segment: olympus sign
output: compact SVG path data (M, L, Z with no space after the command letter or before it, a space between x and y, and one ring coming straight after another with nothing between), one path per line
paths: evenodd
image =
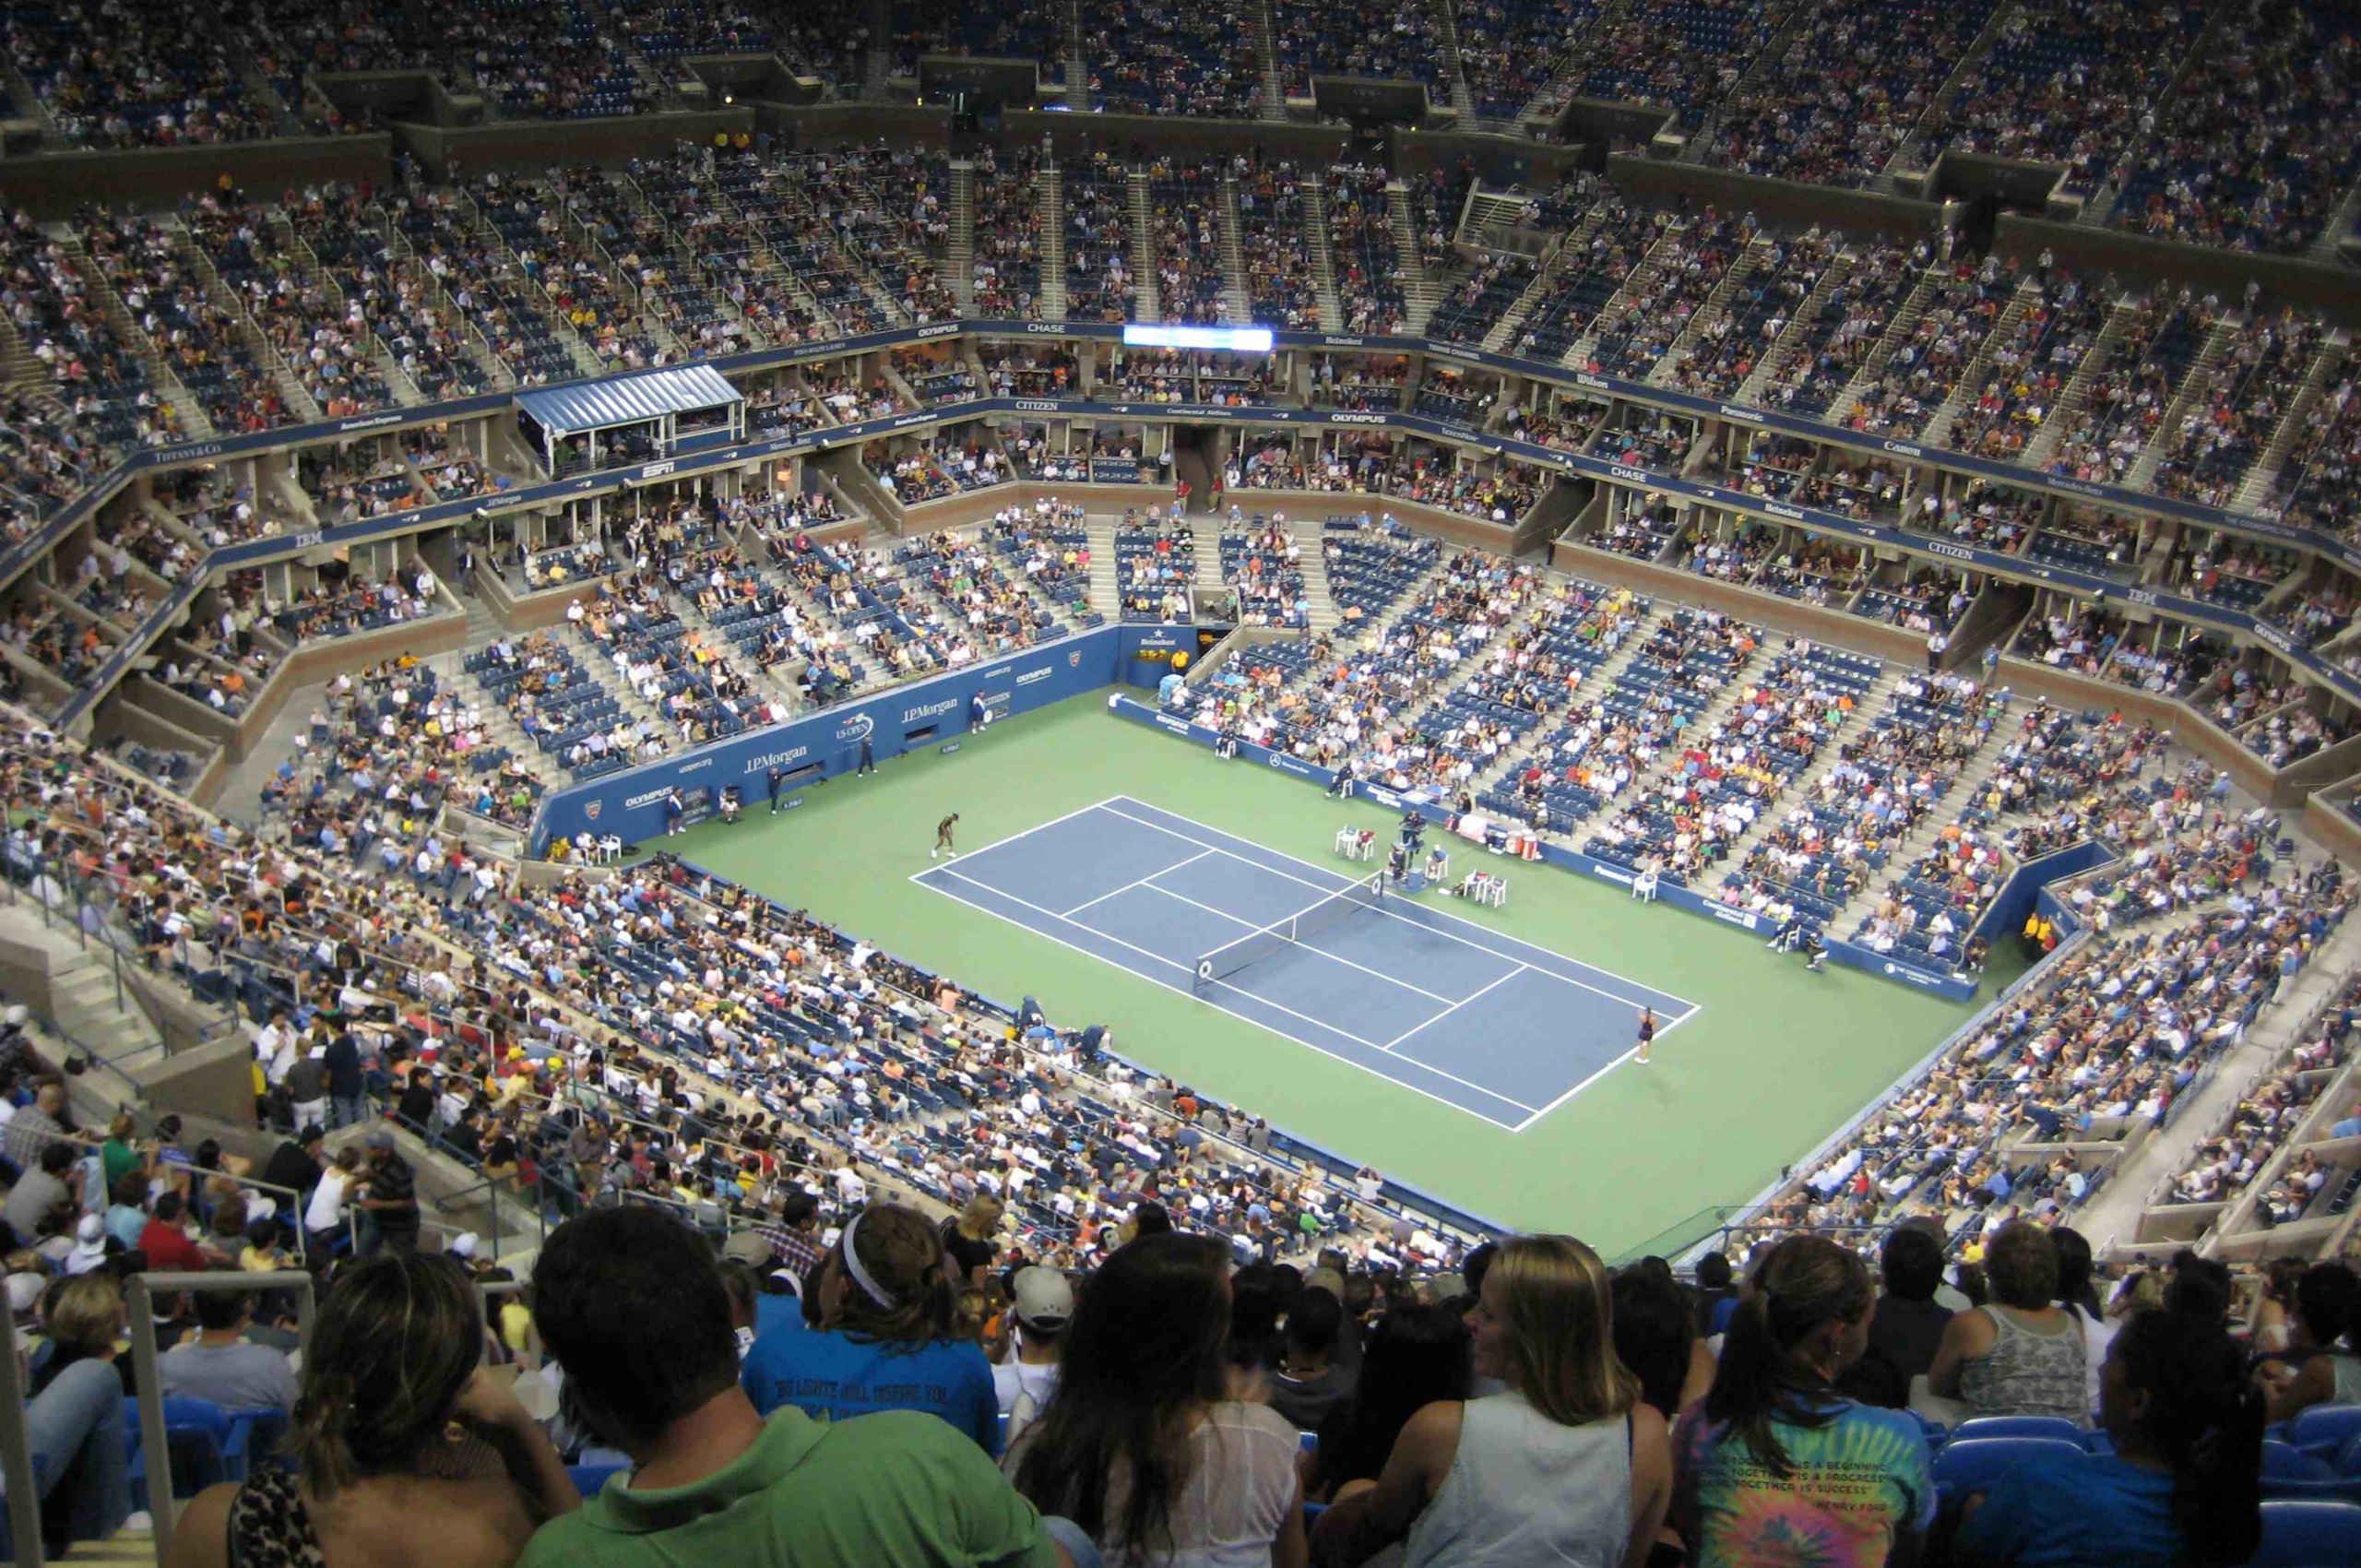
M951 335L958 333L962 328L959 323L945 324L919 327L915 335L918 339L925 339Z
M1055 672L1053 667L1044 667L1023 673L1015 678L1014 685L1018 688L1023 688L1051 677Z
M626 799L623 802L625 809L635 809L664 799L672 791L667 787L645 792Z
M1382 413L1355 413L1348 412L1329 414L1329 423L1339 425L1382 425L1388 422L1389 416Z
M2252 628L2258 636L2281 651L2290 653L2294 651L2292 641L2287 635L2275 626L2257 620Z

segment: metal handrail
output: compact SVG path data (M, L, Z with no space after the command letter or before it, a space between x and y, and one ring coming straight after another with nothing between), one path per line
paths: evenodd
M134 1360L153 1538L160 1547L172 1538L175 1517L169 1440L155 1333L153 1296L196 1291L292 1291L296 1292L300 1342L309 1345L315 1314L314 1281L307 1270L264 1272L141 1273L127 1280L128 1327ZM12 1510L12 1516L31 1515L38 1545L38 1508L25 1505ZM40 1563L39 1554L25 1559L19 1547L19 1564ZM6 1443L6 1423L0 1421L0 1445ZM11 1495L30 1500L35 1491L15 1492ZM13 1379L15 1358L11 1355L9 1377Z
M13 1313L6 1316L5 1354L0 1354L0 1476L5 1476L6 1495L16 1504L8 1509L17 1568L42 1568L43 1546L38 1499L40 1494L31 1445L21 1350ZM152 1343L152 1324L146 1326Z

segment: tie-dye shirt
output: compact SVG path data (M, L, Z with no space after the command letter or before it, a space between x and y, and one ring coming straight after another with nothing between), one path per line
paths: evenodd
M1681 1420L1674 1432L1676 1480L1670 1520L1688 1544L1694 1568L1882 1568L1898 1533L1924 1534L1938 1511L1929 1447L1917 1418L1909 1413L1832 1400L1834 1418L1817 1429L1776 1422L1774 1429L1790 1459L1791 1472L1783 1479L1757 1462L1742 1439L1707 1421L1701 1408Z

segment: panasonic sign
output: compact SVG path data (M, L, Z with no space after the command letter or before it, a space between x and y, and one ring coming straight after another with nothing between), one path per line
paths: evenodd
M1728 405L1720 405L1720 411L1724 417L1750 423L1762 423L1764 416L1759 412Z

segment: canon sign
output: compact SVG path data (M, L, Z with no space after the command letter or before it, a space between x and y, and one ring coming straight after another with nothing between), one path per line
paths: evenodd
M1924 457L1924 448L1917 445L1888 440L1880 443L1881 448L1886 451L1909 457L1919 458Z

